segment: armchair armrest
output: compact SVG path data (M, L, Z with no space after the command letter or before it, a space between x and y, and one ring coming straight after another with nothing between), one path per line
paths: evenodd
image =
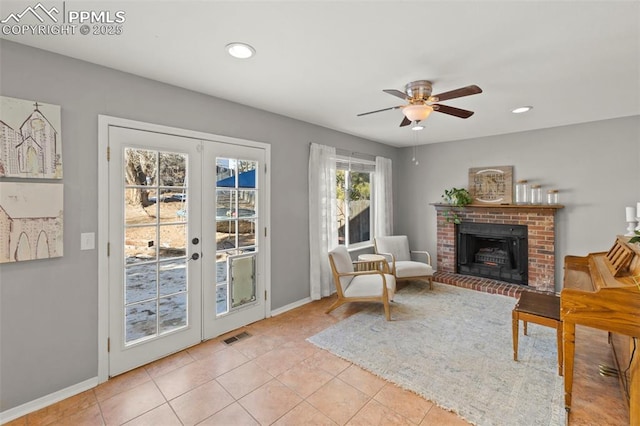
M395 264L396 260L394 255L391 253L383 253L379 252L375 254L377 254L382 256L386 258L388 264L391 263L390 272L393 275L395 275L396 268Z
M424 251L412 251L409 253L414 254L421 254L426 255L427 262L426 262L430 267L431 265L431 257L429 253L430 252Z

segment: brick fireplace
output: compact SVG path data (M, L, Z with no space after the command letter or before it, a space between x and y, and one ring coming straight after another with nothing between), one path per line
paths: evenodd
M553 291L555 284L555 214L560 205L556 206L484 205L472 205L453 209L463 223L503 224L508 225L523 225L527 227L528 251L527 257L528 283L530 289ZM437 218L437 268L436 279L446 283L496 293L514 296L526 287L485 278L479 278L458 274L456 252L456 228L454 223L447 222L445 214L452 208L448 205L436 204ZM546 288L543 284L545 276L547 279Z

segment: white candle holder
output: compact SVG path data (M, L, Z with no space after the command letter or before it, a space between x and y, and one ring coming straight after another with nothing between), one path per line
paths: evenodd
M635 221L627 221L628 226L627 229L627 234L626 232L625 236L633 236L635 235L634 231L636 230L636 226L638 226L639 229L640 227L638 224L639 223L636 219Z

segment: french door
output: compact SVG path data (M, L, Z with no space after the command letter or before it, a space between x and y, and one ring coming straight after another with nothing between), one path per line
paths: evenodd
M210 200L203 207L206 253L215 253L215 259L208 257L204 259L208 265L203 269L204 321L203 338L208 339L263 318L265 314L266 289L264 285L265 267L263 242L266 237L266 228L263 224L263 216L266 210L266 195L262 187L265 174L265 151L251 147L217 143L204 145L205 165L203 172L204 199Z
M109 376L113 376L265 317L266 305L264 230L267 222L263 220L266 197L264 189L266 154L263 148L110 125L108 137L110 157L108 166L109 228L108 278L109 296Z

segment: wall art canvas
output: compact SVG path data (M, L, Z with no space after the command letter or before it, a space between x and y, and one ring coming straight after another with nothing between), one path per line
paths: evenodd
M513 166L493 166L491 167L469 168L469 192L473 199L473 203L484 204L512 204L513 178Z
M63 256L63 183L32 183L0 182L0 263L59 257Z
M0 177L17 178L62 179L62 147L61 124L61 110L60 106L33 101L0 96Z

